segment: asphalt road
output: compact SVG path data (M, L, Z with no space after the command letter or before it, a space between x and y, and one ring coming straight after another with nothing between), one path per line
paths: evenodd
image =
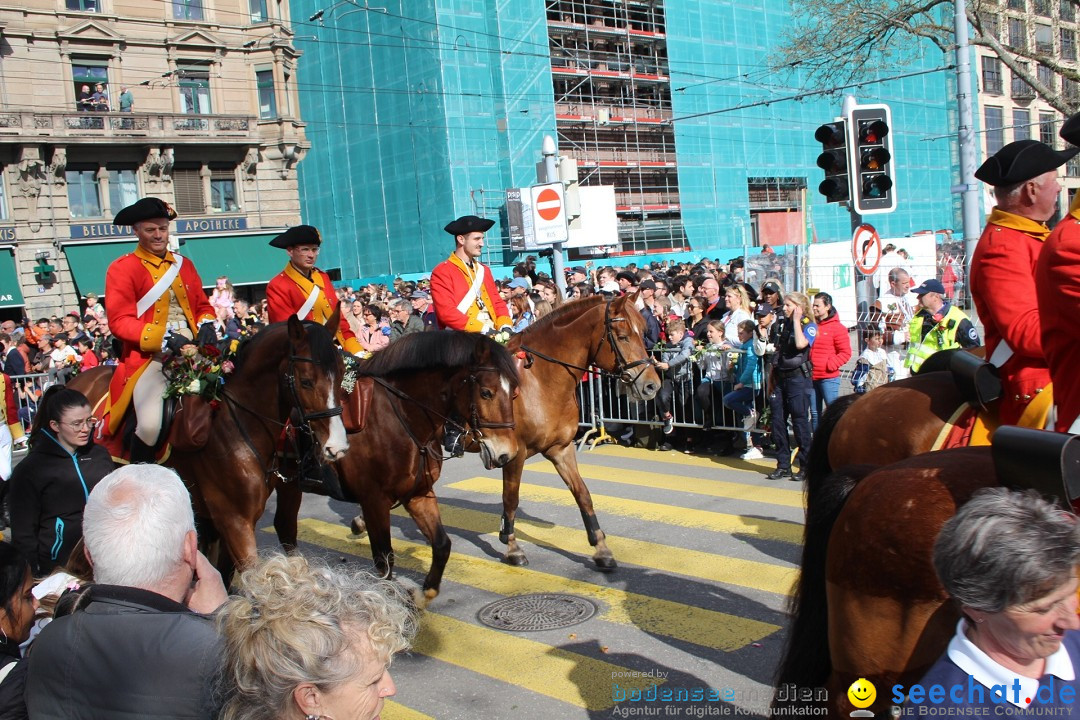
M784 607L795 573L803 520L801 485L764 479L775 463L603 446L579 454L579 462L619 568L607 574L595 570L577 506L550 464L537 456L526 466L516 533L531 563L518 569L500 562L504 547L496 535L501 511L501 475L484 470L475 455L447 462L436 489L453 548L440 595L427 607L413 652L395 660L392 671L399 691L382 715L389 720L436 717L442 720L544 720L565 718L765 716L786 622ZM493 601L535 593L561 593L588 600L597 610L590 619L566 628L510 632L483 626L477 614ZM309 496L302 507L301 550L370 567L370 550L364 538L353 538L347 526L356 509L346 504ZM430 549L410 519L399 509L393 518L398 574L419 582L430 561ZM276 544L267 512L259 542L268 548Z

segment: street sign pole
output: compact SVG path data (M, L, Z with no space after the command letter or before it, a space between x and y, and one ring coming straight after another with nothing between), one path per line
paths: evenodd
M542 149L543 162L542 167L538 166L538 184L559 182L556 160L557 151L554 139L550 135L546 135L543 140ZM560 298L567 298L562 241L551 244L552 254L551 260L552 266L553 279L558 289Z

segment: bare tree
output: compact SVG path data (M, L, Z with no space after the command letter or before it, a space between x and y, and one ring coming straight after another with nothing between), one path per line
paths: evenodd
M914 42L928 41L938 48L947 62L953 62L954 41L953 0L927 0L920 2L901 0L808 0L799 6L797 19L769 61L774 68L801 72L808 86L831 87L867 78L880 68L895 67L909 58ZM971 42L990 49L1008 68L1050 106L1066 115L1077 112L1078 99L1053 90L1039 80L1036 68L1040 64L1070 81L1080 80L1080 72L1062 63L1052 55L1028 49L1007 47L1001 43L983 10L1000 14L1001 6L990 0L972 0L967 9L968 20L973 29ZM1061 0L1079 7L1080 0Z

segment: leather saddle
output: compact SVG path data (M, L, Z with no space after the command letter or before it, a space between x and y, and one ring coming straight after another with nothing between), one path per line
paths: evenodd
M373 393L374 379L369 376L358 376L352 392L344 394L342 419L347 434L355 434L364 430L369 412Z
M957 350L949 360L949 368L956 384L966 402L978 409L986 412L990 404L1002 397L1002 385L997 368L985 360L967 352Z
M1053 499L1064 508L1074 513L1080 511L1080 436L1016 426L1001 426L994 432L991 446L993 459L999 482L1004 485L1016 489L1035 489L1048 499Z

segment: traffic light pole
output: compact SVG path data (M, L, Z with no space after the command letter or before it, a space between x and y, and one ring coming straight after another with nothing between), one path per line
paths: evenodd
M974 174L976 169L976 143L973 120L973 101L970 69L968 23L966 15L966 0L954 0L958 118L959 122L958 133L960 156L960 185L954 188L954 192L960 192L962 200L962 222L967 270L970 274L970 264L982 227L980 215L979 190Z

